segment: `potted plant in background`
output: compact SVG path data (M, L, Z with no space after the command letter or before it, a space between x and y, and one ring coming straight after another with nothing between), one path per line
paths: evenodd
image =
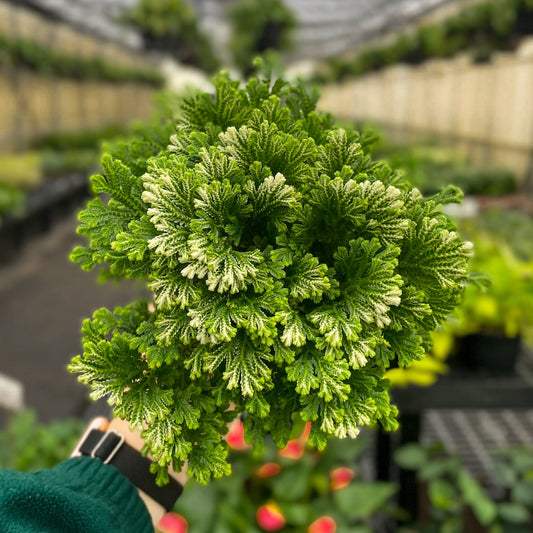
M121 20L136 27L140 31L147 49L171 54L181 62L198 66L208 72L212 72L220 66L209 39L200 31L194 9L185 0L139 0L137 4L123 14Z
M231 48L236 65L246 74L250 74L253 70L252 62L253 58L268 51L283 51L289 49L291 44L290 34L296 23L296 18L290 9L286 6L282 0L241 0L230 10L230 16L233 28L233 35L231 43Z
M495 450L493 470L489 474L489 480L474 476L468 469L461 458L446 451L441 443L435 443L425 446L413 442L402 447L395 453L395 461L403 469L417 471L418 489L422 508L419 517L413 517L417 522L402 529L402 533L497 533L526 533L531 531L533 507L533 450L525 447L515 447Z
M242 423L238 420L232 425L227 441L231 449L229 459L232 465L232 477L214 481L206 486L191 482L173 510L185 520L191 533L229 532L240 533L275 531L290 533L332 533L346 531L365 533L372 531L371 522L379 517L394 516L396 508L391 498L399 488L393 483L366 480L359 465L361 455L368 451L372 434L366 434L356 441L333 439L321 454L306 444L310 425L295 424L292 438L284 449L278 450L272 441L268 441L264 452L260 455L255 454L244 440Z
M35 412L29 408L12 414L9 418L7 426L0 431L0 468L29 472L50 468L67 458L78 441L84 427L83 421L76 419L59 420L44 424L40 423Z
M456 362L469 368L495 374L512 372L520 352L522 339L530 342L533 338L533 261L518 258L511 248L504 240L492 237L482 231L478 231L471 235L475 244L475 254L472 264L472 268L486 275L489 283L479 286L468 286L463 303L450 320L448 330L456 338Z

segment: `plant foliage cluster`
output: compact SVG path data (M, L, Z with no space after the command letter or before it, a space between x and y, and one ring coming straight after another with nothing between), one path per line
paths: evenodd
M60 52L32 41L18 38L14 39L0 34L0 66L6 67L26 68L45 75L77 79L93 79L119 83L124 82L135 82L160 87L164 84L164 78L157 70L149 68L133 68L111 64L99 58L83 59Z
M81 435L84 427L83 421L74 419L56 421L46 424L40 424L34 411L30 410L24 410L11 416L7 427L0 432L0 468L28 472L50 468L65 460L70 454Z
M512 338L521 335L529 344L533 344L533 258L531 251L522 246L515 250L512 243L518 239L513 233L514 224L504 230L506 222L528 223L524 228L532 228L532 221L528 215L515 213L504 214L501 210L497 212L499 229L494 228L495 222L489 214L476 219L462 221L461 226L463 232L469 236L475 245L476 252L471 265L472 269L485 275L490 283L479 286L473 284L466 289L463 303L450 318L446 328L458 337L476 333L481 333Z
M513 172L503 167L499 167L468 164L466 157L456 151L429 144L410 145L402 144L381 143L374 151L375 155L384 159L394 168L400 169L406 172L412 184L418 188L425 194L434 194L446 185L451 184L460 188L465 195L476 195L499 196L516 192L517 188L517 179Z
M1 225L1 217L7 214L12 214L20 212L22 210L25 203L25 195L23 191L9 184L0 183L0 227Z
M469 471L462 457L448 453L440 442L424 446L414 443L406 444L395 452L395 464L403 469L416 471L420 490L424 495L420 517L414 517L396 505L393 498L400 491L414 490L410 487L366 480L359 465L361 456L368 452L370 436L366 434L355 443L333 439L323 453L307 448L301 436L294 438L285 449L276 451L272 443L268 443L265 453L257 457L245 447L233 445L230 457L233 472L231 476L203 486L191 482L173 509L187 519L190 533L206 533L213 530L239 532L275 531L297 533L339 532L368 533L382 530L375 524L394 523L399 533L465 533L484 526L487 533L527 533L533 517L533 451L526 447L501 448L493 451L488 479L481 480ZM277 521L264 523L261 516L265 509L273 513ZM322 523L322 528L312 526Z
M269 441L264 452L258 456L232 436L232 429L227 440L232 443L229 459L232 466L232 475L205 485L190 482L173 509L188 521L188 530L192 533L208 533L215 531L238 533L258 533L265 530L292 533L347 531L355 533L372 533L370 520L377 515L395 514L394 504L389 500L398 488L394 483L372 482L364 479L358 464L361 455L368 451L370 435L361 436L356 442L333 438L321 454L305 444L305 432L293 438L285 449L277 450L273 442ZM270 517L269 512L272 517L270 523L264 519Z
M410 186L401 175L368 155L373 138L334 126L331 117L315 112L317 95L279 80L253 78L243 87L222 73L215 80L215 94L201 94L185 99L175 133L168 139L169 123L143 132L135 142L118 144L102 160L103 174L91 177L97 195L80 215L79 233L90 239L88 246L75 248L71 257L88 270L105 263L108 278L141 278L154 294L153 309L145 300L113 310L101 309L83 324L84 352L69 365L82 382L92 385L94 398L107 396L117 414L143 430L147 446L159 461L159 479L163 482L169 462L178 470L187 458L189 474L200 481L230 473L222 438L234 413L246 412L245 429L248 440L260 448L268 432L279 447L286 445L294 420L313 421L309 442L323 449L329 436L355 437L361 428L379 421L388 430L395 429L397 409L389 404L388 383L382 376L391 363L407 366L424 355L430 343L429 333L459 304L465 284L471 244L462 241L440 206L460 199L460 192L452 187L429 199Z
M424 447L413 443L400 448L395 455L396 463L404 469L416 471L419 483L426 484L429 503L429 516L415 529L421 533L465 533L481 526L489 533L526 533L531 530L531 523L533 512L533 451L526 447L516 447L496 450L494 454L493 470L490 474L491 487L485 486L469 472L460 457L447 453L441 444L434 444ZM471 512L478 524L468 526L464 516L467 509Z
M230 45L236 65L244 72L249 72L254 58L258 55L262 55L269 50L280 51L289 49L291 45L291 31L296 25L296 18L290 9L286 6L282 0L242 0L229 11L233 29L233 36Z
M199 29L196 15L193 8L184 0L141 0L121 17L123 21L132 25L142 33L147 48L172 54L184 63L193 64L209 72L215 71L220 65L209 40Z
M461 52L470 52L474 61L487 61L495 51L503 51L514 50L524 36L533 34L533 2L529 0L492 0L465 7L458 14L451 16L440 22L420 26L416 31L403 34L390 44L376 46L365 49L353 60L334 59L330 61L331 79L341 79L346 76L360 75L370 71L378 70L397 63L419 64L431 58L449 58Z

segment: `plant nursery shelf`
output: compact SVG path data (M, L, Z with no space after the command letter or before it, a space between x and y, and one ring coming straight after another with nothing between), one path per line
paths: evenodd
M32 237L41 235L47 231L55 220L71 212L78 203L89 194L88 181L84 173L80 174L75 173L49 182L31 192L28 196L24 214L20 217L6 216L0 228L0 264L12 259L25 242Z
M531 409L533 405L533 373L531 369L533 362L533 353L523 353L514 373L500 376L482 376L478 373L462 371L453 372L440 378L436 384L430 387L421 387L411 386L391 391L392 398L400 412L400 427L396 436L380 431L377 437L375 463L377 477L381 480L391 480L394 476L405 489L400 493L399 505L410 512L411 516L417 516L418 506L416 484L416 473L408 471L395 472L392 459L395 448L411 442L420 442L423 412L430 409Z
M476 408L480 409L501 408L529 408L533 406L533 383L525 377L517 373L512 375L499 378L493 377L468 376L464 374L457 376L452 375L441 378L434 386L425 388L411 386L404 389L397 389L392 392L393 399L402 414L419 414L426 409Z

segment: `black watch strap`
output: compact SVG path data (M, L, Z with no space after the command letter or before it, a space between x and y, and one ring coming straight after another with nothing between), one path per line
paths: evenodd
M83 455L100 459L103 463L113 465L137 487L163 506L168 512L183 491L183 486L170 476L170 483L161 487L156 484L154 475L150 471L151 461L136 450L124 442L124 436L113 430L103 431L92 429L85 437L78 447L79 452Z

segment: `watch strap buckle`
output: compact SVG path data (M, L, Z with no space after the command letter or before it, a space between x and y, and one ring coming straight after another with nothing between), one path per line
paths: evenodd
M102 436L90 453L90 457L100 459L104 464L108 464L116 454L123 444L125 439L124 435L120 434L114 430L107 430ZM97 452L102 448L103 452ZM111 445L112 447L108 452L108 449Z
M155 476L150 472L151 461L129 445L125 440L124 436L114 430L105 431L91 428L82 438L75 451L78 454L98 459L104 463L114 466L138 488L162 505L168 512L182 492L183 487L178 481L171 477L167 485L160 487L155 483Z

